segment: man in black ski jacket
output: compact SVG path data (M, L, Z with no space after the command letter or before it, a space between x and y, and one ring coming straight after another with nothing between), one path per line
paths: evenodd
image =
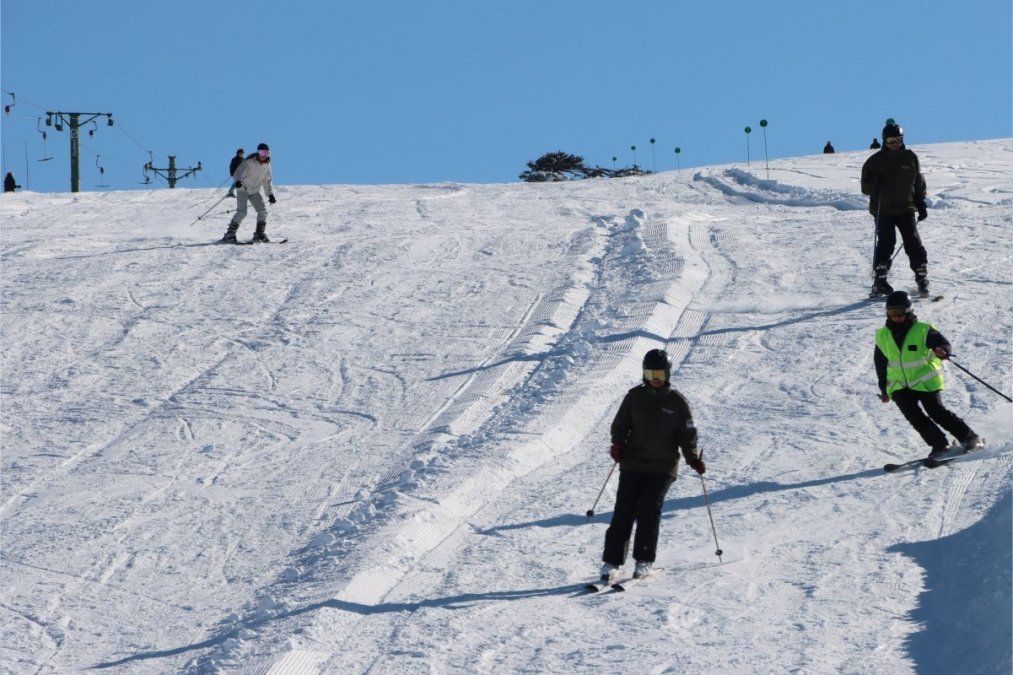
M234 178L232 184L227 194L228 197L235 197L235 189L239 186L234 177L237 169L244 159L244 148L238 148L235 155L230 162L229 175Z
M705 472L705 464L697 453L697 433L689 406L684 397L670 386L671 362L665 350L655 349L648 352L643 359L643 383L627 392L611 426L611 456L620 466L619 485L611 523L605 535L602 576L612 578L626 561L631 533L636 522L633 555L636 564L635 577L646 576L655 560L661 513L666 493L677 476L680 449L688 464L701 475Z
M870 197L869 211L876 219L877 242L873 261L875 280L870 294L874 296L886 296L893 290L887 281L896 242L896 230L900 231L905 251L914 274L920 296L928 296L927 255L917 229L917 223L927 218L926 185L916 154L904 145L902 128L891 121L882 130L884 147L866 160L861 171L861 191Z

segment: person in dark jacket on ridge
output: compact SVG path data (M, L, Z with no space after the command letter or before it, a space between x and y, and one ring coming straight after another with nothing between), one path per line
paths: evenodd
M5 177L3 187L3 192L13 192L22 186L16 184L16 180L14 177L12 172L8 172Z
M878 139L874 137L869 147L871 149L880 149L881 145Z
M904 416L931 448L929 459L949 451L949 443L940 426L954 436L968 451L979 447L982 442L978 435L959 417L944 406L940 395L944 382L941 361L950 357L951 345L933 325L919 321L912 309L912 302L905 291L895 291L888 296L886 303L887 320L885 326L877 330L874 360L882 403L894 401Z
M648 352L643 359L643 383L627 392L612 423L610 456L620 467L619 484L612 519L605 536L601 576L611 581L626 561L631 533L636 522L633 555L636 565L634 576L638 578L648 575L655 560L661 513L666 493L677 476L680 449L688 464L701 475L705 472L704 462L697 453L697 433L688 403L682 395L670 386L671 362L665 350L655 349Z
M877 242L873 263L875 279L870 296L887 296L893 289L887 281L896 242L896 230L900 231L907 256L917 284L919 294L924 297L928 295L927 254L917 230L917 222L927 219L926 186L916 154L904 146L903 129L890 119L882 132L885 147L869 157L863 166L861 174L861 191L870 197L869 211L876 219Z
M243 161L244 159L244 148L238 148L235 155L230 162L229 175L233 178L233 182L227 194L228 197L235 197L235 190L238 186L238 185L234 178L236 170Z
M823 152L825 154L834 154L835 150L830 141L829 140L825 146L824 145Z

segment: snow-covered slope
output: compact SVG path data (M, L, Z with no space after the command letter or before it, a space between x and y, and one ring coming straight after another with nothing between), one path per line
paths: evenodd
M843 153L761 163L558 185L281 186L267 233L289 244L239 247L211 245L225 230L226 205L190 226L222 194L204 190L69 194L14 193L2 196L2 555L0 566L0 665L14 672L75 672L94 667L122 672L743 672L1008 672L1011 664L1011 405L953 367L944 400L990 441L986 450L938 469L886 476L880 467L927 451L893 405L879 403L872 363L873 332L883 321L881 305L867 303L873 225L857 183L865 153ZM956 361L1007 393L1011 391L1013 140L917 147L929 186L930 218L921 225L933 286L946 299L917 308L954 343ZM608 425L624 392L638 381L641 354L663 345L676 361L673 380L693 406L708 469L706 484L723 559L719 563L699 478L684 474L668 493L655 578L623 594L579 595L580 585L596 571L614 494L614 477L589 523L585 516L608 473ZM900 289L914 285L902 252L890 278Z

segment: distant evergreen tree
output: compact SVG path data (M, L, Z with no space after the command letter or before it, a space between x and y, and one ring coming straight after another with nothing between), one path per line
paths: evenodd
M583 163L583 157L566 153L561 151L546 153L533 162L527 162L528 170L523 172L518 176L523 180L529 182L542 182L577 179L586 177L588 170Z
M550 182L603 177L619 177L643 175L653 173L637 166L614 169L608 169L597 166L588 169L583 163L583 157L566 153L561 151L545 153L534 162L527 162L528 169L519 175L520 179L527 182Z

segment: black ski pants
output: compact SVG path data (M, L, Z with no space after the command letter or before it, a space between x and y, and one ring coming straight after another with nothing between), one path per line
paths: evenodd
M877 242L874 258L874 269L884 275L890 269L896 241L896 231L900 231L905 252L908 257L910 266L916 276L924 276L927 272L927 254L917 229L916 212L896 214L880 214L877 224Z
M932 449L947 447L949 443L940 426L954 436L958 441L963 442L973 433L963 420L944 406L939 392L925 392L906 389L893 391L892 398L904 416Z
M674 479L670 474L643 473L621 470L615 506L610 525L606 532L604 549L602 558L603 562L621 566L626 562L630 537L636 521L636 532L634 540L633 556L636 561L655 562L661 515L665 496Z

